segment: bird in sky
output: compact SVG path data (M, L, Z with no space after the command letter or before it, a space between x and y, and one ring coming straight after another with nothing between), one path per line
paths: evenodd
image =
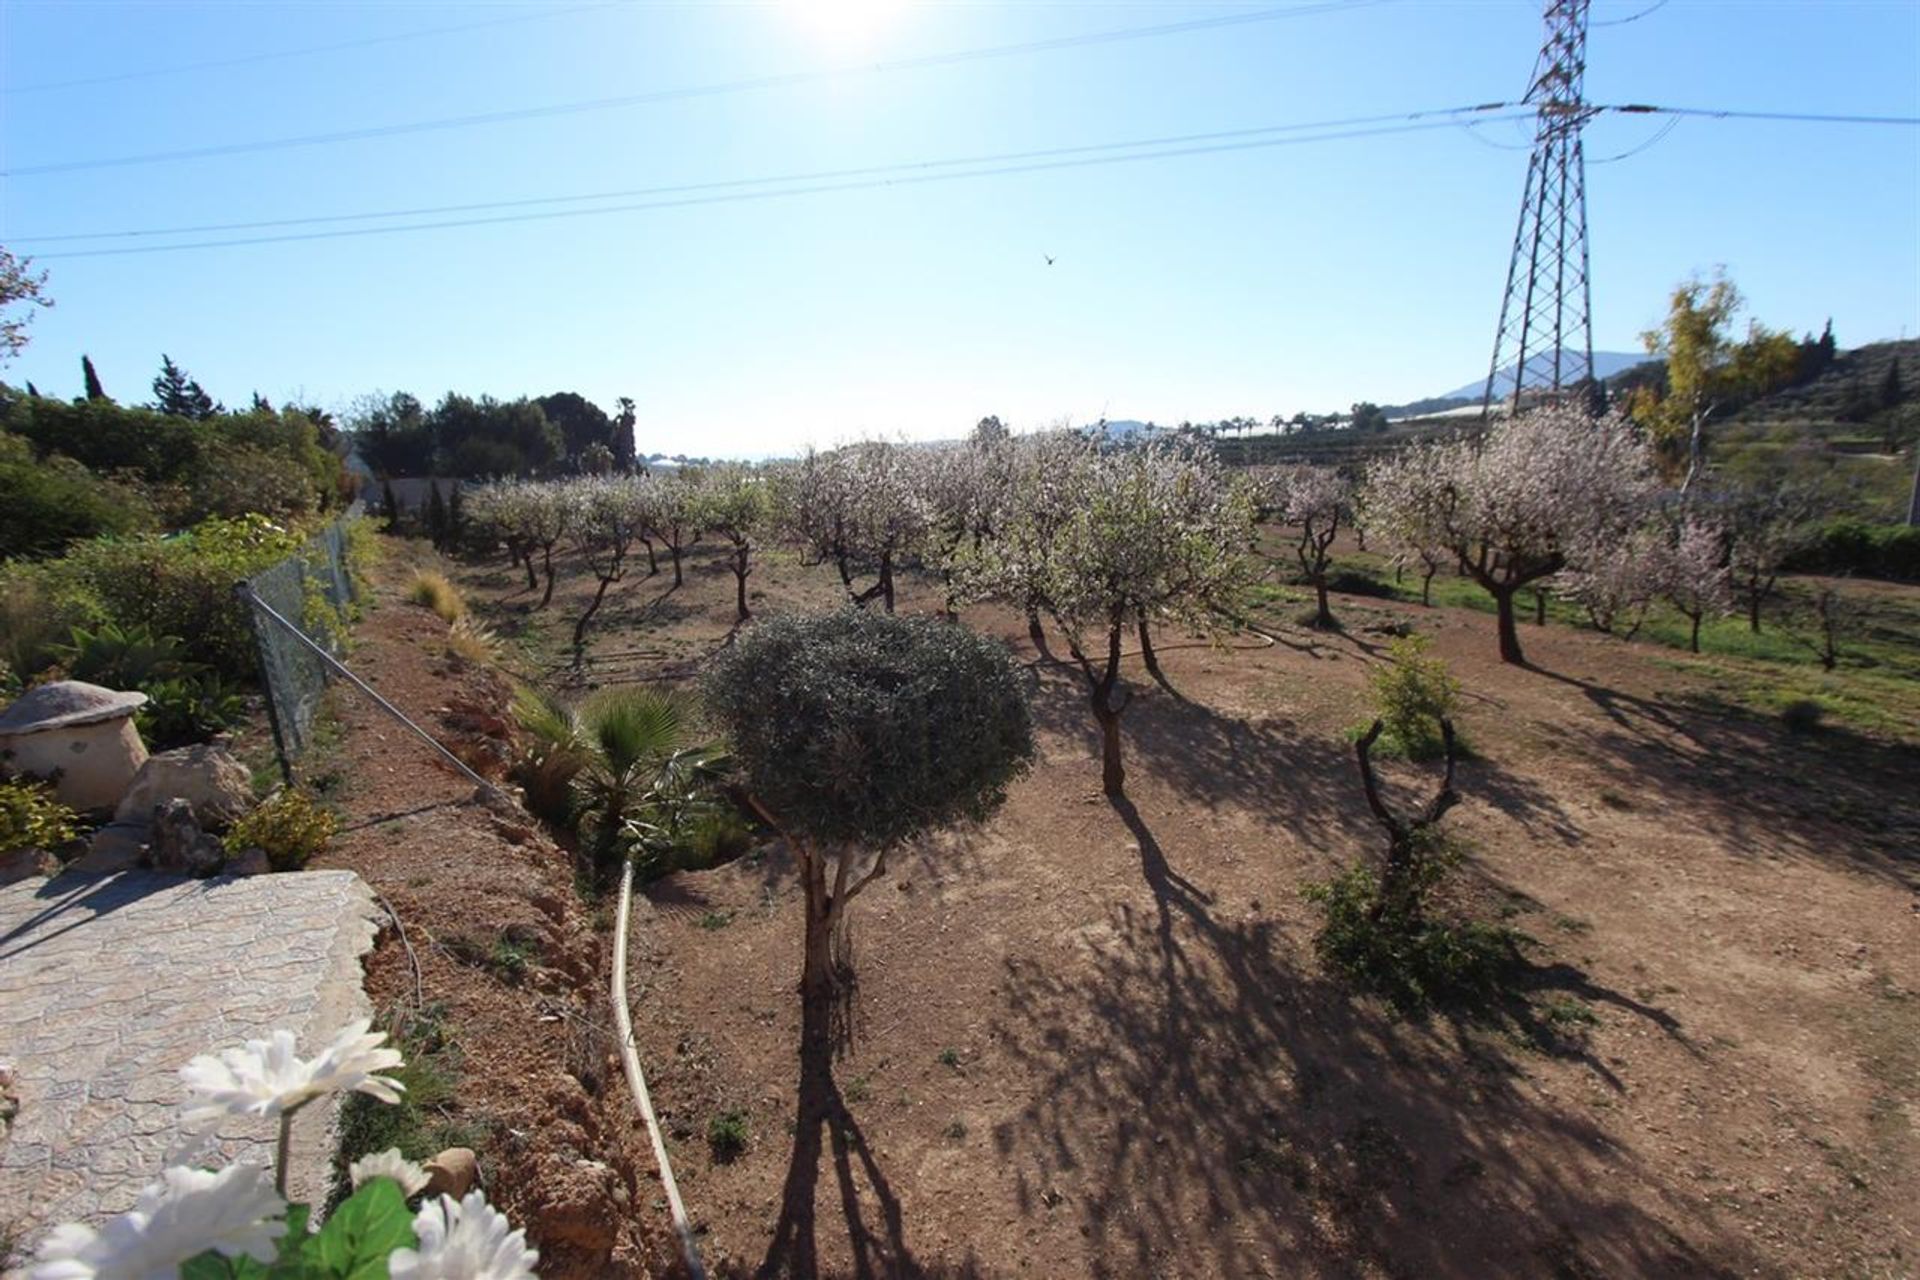
M1055 260L1053 256L1043 254L1046 264L1050 266L1054 264Z

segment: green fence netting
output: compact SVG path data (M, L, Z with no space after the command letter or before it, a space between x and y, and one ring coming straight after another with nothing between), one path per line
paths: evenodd
M341 653L345 619L356 597L346 554L346 526L359 514L356 510L324 529L303 552L253 576L247 583L256 599L293 624L317 644L336 655ZM313 717L329 680L329 669L322 659L256 607L251 612L261 675L283 771L290 773L293 764L311 744Z

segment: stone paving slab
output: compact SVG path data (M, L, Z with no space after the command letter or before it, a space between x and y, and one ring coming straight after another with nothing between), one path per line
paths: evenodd
M374 897L355 873L335 870L193 881L152 872L132 871L109 876L32 879L0 887L0 1056L16 1064L19 1112L0 1144L0 1223L29 1245L57 1221L99 1219L131 1207L141 1186L156 1177L177 1137L176 1111L183 1094L176 1072L189 1058L285 1027L295 1031L302 1055L311 1054L353 1018L369 1016L359 961L376 936ZM335 1114L316 1103L299 1113L289 1188L296 1199L324 1199ZM220 1129L224 1153L270 1166L278 1124L268 1119Z

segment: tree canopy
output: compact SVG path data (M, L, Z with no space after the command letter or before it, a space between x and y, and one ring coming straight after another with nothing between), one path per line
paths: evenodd
M808 839L880 850L955 821L982 817L996 807L1034 754L1032 722L1019 672L1003 647L968 630L932 619L899 617L850 608L825 615L772 617L747 630L715 659L704 682L705 705L724 728L749 790L783 828Z

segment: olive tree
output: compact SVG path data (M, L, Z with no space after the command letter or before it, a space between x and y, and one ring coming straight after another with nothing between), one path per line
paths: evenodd
M1115 798L1125 789L1119 724L1131 697L1121 677L1124 635L1130 622L1138 627L1144 657L1152 664L1149 620L1169 620L1202 632L1214 632L1244 586L1253 533L1251 500L1242 486L1229 484L1213 453L1176 444L1155 444L1103 453L1091 447L1051 448L1017 469L1002 532L982 545L967 571L972 591L1046 609L1066 637L1070 652L1086 681L1091 709L1101 730L1104 790Z
M1032 723L1019 672L1004 648L965 629L928 619L894 617L848 608L827 615L778 617L757 624L716 657L703 682L707 709L725 731L753 806L792 849L804 896L805 942L800 990L810 1012L825 1006L834 991L833 945L853 900L885 872L889 852L918 837L961 820L982 818L996 808L1033 755ZM809 1017L807 1026L824 1030L824 1021Z
M1653 485L1647 448L1624 417L1615 412L1596 417L1571 404L1560 404L1499 420L1481 436L1417 446L1396 466L1376 466L1369 476L1367 506L1399 542L1441 549L1496 602L1500 659L1515 664L1525 661L1515 623L1514 598L1521 589L1572 567L1627 534L1641 519Z
M751 617L747 601L747 580L751 570L750 556L770 517L769 478L755 467L734 463L712 467L700 476L701 524L726 540L730 547L729 564L736 579L736 620L743 623Z
M1351 517L1352 485L1335 469L1301 464L1269 470L1256 479L1261 521L1275 523L1289 529L1303 578L1316 589L1315 627L1331 630L1336 624L1329 607L1328 582L1332 544L1345 520Z

